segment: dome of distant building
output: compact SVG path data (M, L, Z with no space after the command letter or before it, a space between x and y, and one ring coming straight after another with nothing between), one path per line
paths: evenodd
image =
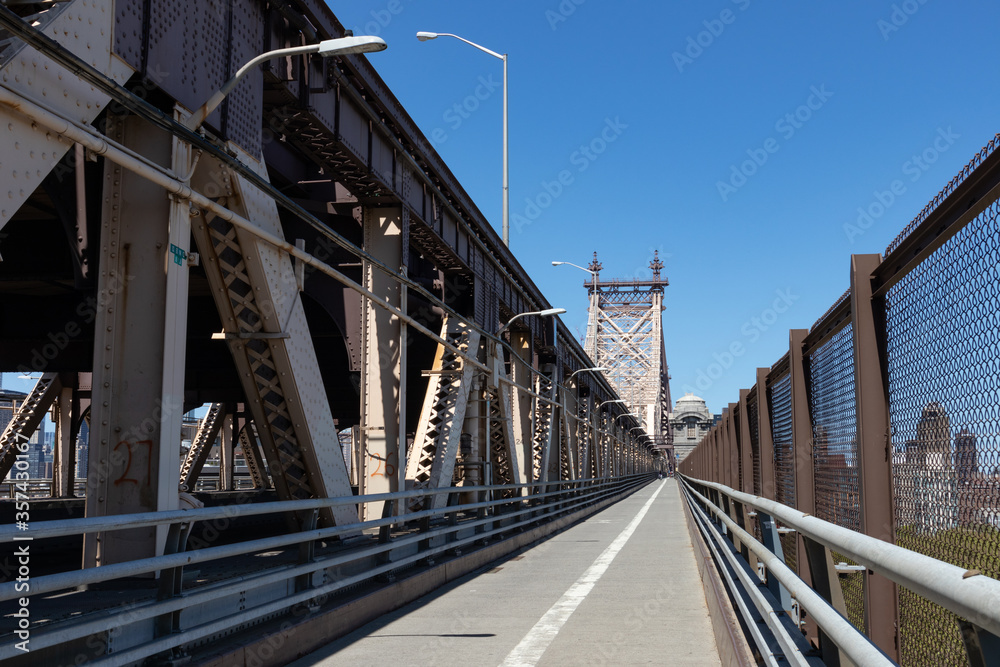
M683 460L711 428L718 418L707 407L706 400L689 392L677 400L669 419L670 427L672 431L675 451L678 460Z

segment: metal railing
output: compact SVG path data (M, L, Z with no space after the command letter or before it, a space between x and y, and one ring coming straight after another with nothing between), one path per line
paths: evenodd
M120 585L128 602L90 613L52 620L33 615L29 624L31 659L74 661L74 651L95 665L132 665L155 655L167 659L183 655L186 646L231 633L305 605L313 612L332 595L371 580L480 545L565 516L634 491L655 477L651 473L618 478L529 484L428 489L354 497L230 505L218 507L31 523L28 534L11 525L0 527L0 544L23 545L28 537L34 547L44 540L111 531L158 527L167 529L166 548L162 555L82 570L73 569L30 578L30 596L37 601L49 595L98 587L105 598ZM216 537L234 521L251 517L285 517L292 513L306 517L304 531L223 544L200 541L204 548L184 550L194 524L216 527ZM384 502L383 518L341 526L315 527L319 511L326 507ZM446 507L396 514L415 500L443 494L451 501ZM18 634L0 636L0 662L28 657L17 649ZM0 602L16 600L25 595L17 580L0 583ZM225 576L204 577L202 571L224 569ZM78 611L86 606L85 596L72 603ZM137 577L146 577L147 589L136 588ZM96 644L101 647L97 654L85 652ZM474 502L458 503L460 495ZM252 568L243 559L253 557Z
M790 330L788 352L770 367L757 368L756 383L727 406L721 420L679 466L680 473L778 502L844 529L995 580L1000 579L1000 380L997 369L1000 299L1000 138L997 134L888 247L886 255L851 255L850 288L811 328ZM961 614L860 564L849 552L833 554L845 567L834 583L845 600L847 618L891 658L905 665L967 665L974 638ZM808 583L812 582L806 545L794 531L781 532L778 537L787 565ZM758 536L762 528L755 519L746 529ZM817 629L807 626L811 638L817 641Z
M775 637L770 643L761 633L751 633L765 662L778 665L781 658L793 664L807 664L815 655L796 628L808 617L818 626L821 658L825 664L842 664L844 657L859 665L895 664L873 642L847 620L847 609L837 581L855 568L844 563L834 564L833 554L843 554L871 572L885 577L909 591L966 619L966 627L980 643L995 641L1000 632L1000 581L828 522L768 499L737 491L721 484L681 476L682 487L701 531L719 558L721 553L740 575L743 593L757 604L757 611ZM786 565L778 537L780 533L795 533L802 540L813 584L806 583ZM760 524L764 542L757 540L746 529L754 518ZM972 664L987 664L981 649L975 656L969 651ZM743 610L748 626L755 627L754 617ZM774 654L774 641L780 646L781 655ZM765 600L761 584L771 593Z

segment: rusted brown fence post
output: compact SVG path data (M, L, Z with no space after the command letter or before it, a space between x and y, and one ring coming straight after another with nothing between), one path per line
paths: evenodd
M812 445L812 428L808 402L808 390L803 349L803 343L809 331L804 329L790 330L789 370L791 383L792 467L794 480L796 509L811 515L815 515L815 502ZM798 556L803 553L800 536L795 541L797 548L795 561L797 572L802 579L810 583L807 560Z
M888 388L885 359L885 307L883 298L873 299L872 274L882 261L877 253L851 256L851 301L853 324L857 431L858 470L861 512L861 533L892 543L895 543ZM865 572L864 591L865 620L871 640L894 660L899 662L899 611L896 585L885 577Z
M805 329L795 329L790 331L789 369L791 384L792 449L793 473L795 484L795 499L796 509L810 515L815 515L815 497L812 423L809 404L809 389L804 350L804 342L809 332ZM796 569L801 579L812 587L812 578L804 542L801 535L796 534ZM810 621L807 625L807 634L812 638L818 638L818 628Z
M758 432L761 479L761 496L775 501L775 485L774 454L767 381L770 372L770 368L758 368L756 372L757 382Z
M728 486L733 489L740 489L740 466L741 468L739 446L736 436L735 425L736 417L735 410L737 403L730 403L728 406L725 434L729 452L729 463L730 467L728 479Z

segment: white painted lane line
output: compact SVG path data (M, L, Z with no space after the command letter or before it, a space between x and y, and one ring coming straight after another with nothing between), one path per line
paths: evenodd
M650 498L626 527L584 573L542 617L508 655L500 667L534 667L565 623L603 575L617 555L634 532L665 484L665 479Z

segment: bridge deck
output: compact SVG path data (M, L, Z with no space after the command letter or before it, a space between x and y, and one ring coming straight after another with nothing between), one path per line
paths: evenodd
M534 548L427 596L293 663L297 667L346 664L441 665L572 665L661 664L716 665L720 664L676 482L672 479L654 482L622 502L608 508Z

